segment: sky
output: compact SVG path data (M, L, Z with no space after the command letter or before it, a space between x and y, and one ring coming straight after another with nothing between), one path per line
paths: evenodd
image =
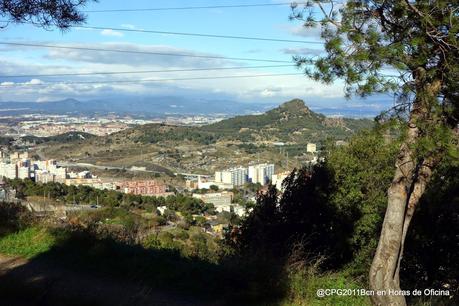
M370 108L378 112L388 105L384 98L365 101L344 99L343 85L339 80L332 85L326 85L307 79L293 64L292 55L316 55L323 51L320 42L320 31L316 29L306 29L298 22L289 21L290 6L281 6L184 10L97 13L88 11L85 26L177 32L273 38L300 42L280 42L213 38L81 28L77 27L63 33L57 29L46 30L26 24L10 24L0 31L0 42L55 45L75 47L129 50L175 54L190 54L200 56L263 59L288 62L276 63L193 57L164 56L148 54L134 54L97 51L43 48L0 44L0 101L53 101L72 97L79 100L165 96L189 96L207 99L223 99L249 103L254 102L278 103L295 98L302 98L311 108ZM228 0L158 0L154 1L138 0L131 1L111 0L101 0L86 7L83 11L124 9L271 3L284 2L280 0L241 0L237 2ZM282 67L251 68L210 71L155 72L138 74L41 77L4 77L23 75L69 73L174 70L192 69L265 66L286 65ZM220 77L258 74L296 74L279 76L225 79ZM179 80L159 81L163 79L181 79L195 77L211 78L199 80ZM132 83L98 83L96 82L129 81ZM49 84L49 82L81 82L77 84L66 83ZM152 82L135 82L138 80L157 80ZM316 42L316 44L306 43L301 41Z

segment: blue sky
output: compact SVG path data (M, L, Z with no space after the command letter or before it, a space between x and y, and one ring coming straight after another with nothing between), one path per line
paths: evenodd
M247 102L260 102L279 103L292 98L303 98L308 105L317 108L361 107L362 101L344 101L341 82L328 86L311 81L302 76L263 77L254 79L225 79L190 81L176 81L130 84L45 84L50 81L90 81L204 77L235 75L291 73L300 72L294 67L256 69L143 74L139 75L67 77L53 78L48 77L11 79L0 77L0 101L46 101L67 98L84 99L165 95L191 95L203 98L221 98ZM0 40L12 42L41 43L70 46L98 48L109 48L157 52L180 53L280 60L291 60L292 54L314 54L321 51L320 45L298 43L224 39L115 31L108 31L74 28L62 34L59 30L47 31L28 25L10 25L0 32ZM86 26L121 28L275 38L297 40L320 41L318 29L303 29L300 23L288 21L290 6L273 6L269 7L134 12L88 13ZM263 63L256 62L170 57L71 50L63 50L5 46L0 46L0 71L5 75L103 71L124 71L267 65ZM272 3L284 1L260 0L247 1L211 0L161 0L153 1L137 0L128 2L119 0L102 1L88 5L84 10L97 10L131 8L172 7ZM7 86L13 83L44 83L39 86ZM366 106L379 110L383 105L369 101Z

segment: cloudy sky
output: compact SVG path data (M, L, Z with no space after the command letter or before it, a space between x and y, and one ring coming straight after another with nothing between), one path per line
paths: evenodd
M320 42L318 30L301 28L301 24L287 20L291 9L287 5L279 6L248 8L222 8L214 9L100 13L88 11L86 27L115 28L119 30L74 28L62 34L59 30L48 31L28 25L11 25L0 31L0 43L44 44L84 49L56 49L17 45L0 44L0 101L49 101L67 98L84 99L168 95L191 95L203 98L218 98L231 99L243 102L280 102L294 98L303 98L309 106L329 108L358 107L365 101L346 101L343 97L343 85L339 82L329 87L307 79L290 63L293 55L318 55L322 49L320 44L227 39L133 32L124 30L140 29L146 30L273 38L285 40ZM266 0L241 1L219 0L159 0L155 1L137 0L128 2L119 0L102 0L83 9L87 11L138 8L199 6L270 3L280 1ZM133 72L154 71L148 73L72 76L64 75L70 73L115 72ZM226 79L220 77L233 76L262 75L268 74L298 74L279 76ZM163 70L183 70L213 68L248 67L241 69L159 72ZM136 51L137 53L127 53L83 50L87 48ZM385 106L373 100L367 104L369 108L379 109ZM283 67L248 68L256 66L269 66L278 65ZM195 57L170 56L174 54L187 54ZM281 62L259 62L256 58ZM44 74L62 74L58 76L35 76ZM182 80L196 77L210 79L192 80ZM236 58L249 58L254 60L240 60ZM169 56L150 53L165 53ZM212 59L203 57L217 57Z

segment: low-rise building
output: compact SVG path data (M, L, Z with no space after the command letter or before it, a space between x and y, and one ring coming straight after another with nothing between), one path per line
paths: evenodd
M233 193L231 192L220 192L218 193L197 194L195 194L191 195L195 198L200 199L205 203L212 203L215 207L225 205L231 205L231 203L233 199Z
M119 183L120 190L126 193L139 195L152 196L158 196L167 195L167 186L163 183L159 182L155 180L145 180L143 181L127 181Z
M197 183L197 185L195 185L197 189L211 189L211 186L216 186L220 189L222 190L229 189L233 189L234 185L230 183L216 182L218 181L205 179L199 177Z
M306 151L309 153L316 153L317 151L317 147L315 143L308 143L307 146Z
M76 185L81 185L93 187L96 184L101 184L101 183L100 179L94 178L88 178L90 179L84 178L76 178L74 179L65 179L64 183L69 186Z
M199 188L198 185L198 180L193 180L187 179L189 180L186 180L185 184L187 189L190 190L196 189Z
M93 187L100 190L117 190L117 184L113 182L105 182L98 180L98 181L92 184L92 188Z

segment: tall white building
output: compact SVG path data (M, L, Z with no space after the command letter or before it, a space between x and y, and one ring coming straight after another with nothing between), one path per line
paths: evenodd
M15 179L17 176L17 166L16 164L4 163L0 163L0 178L3 177L5 177L11 179Z
M238 168L233 168L221 171L219 171L215 172L215 182L227 184L231 184L235 186L239 186L244 185L248 181L247 177L248 171L247 173L247 168L241 167L236 167Z
M261 164L249 166L248 171L248 177L251 182L256 184L257 183L261 183L259 184L264 185L268 183L268 181L271 181L274 173L274 164L268 164L264 163L266 164Z
M30 172L30 167L26 165L24 166L18 166L17 169L17 178L22 179L30 178L31 177Z

